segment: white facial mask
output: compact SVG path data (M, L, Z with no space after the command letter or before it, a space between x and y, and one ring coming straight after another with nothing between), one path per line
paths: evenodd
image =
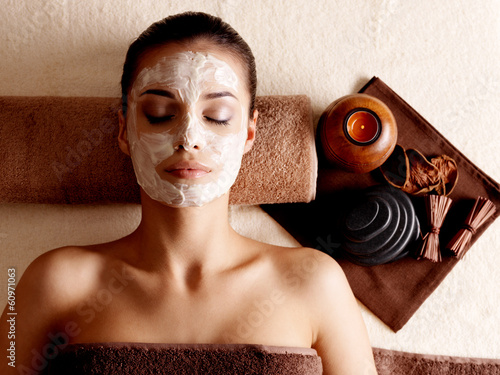
M191 207L204 205L227 193L234 182L239 171L247 137L247 130L243 106L241 106L242 121L239 132L235 134L223 135L218 134L205 125L195 112L195 105L207 85L219 84L237 91L238 79L236 74L227 63L207 54L188 52L183 52L161 59L155 67L143 69L138 75L131 91L131 97L127 117L127 132L131 155L138 183L151 198L175 207ZM177 91L181 99L186 105L188 112L181 122L172 130L160 133L143 133L139 136L136 123L137 119L136 102L142 89L153 84L160 84ZM155 168L162 162L174 154L179 145L188 152L193 152L193 147L197 146L195 155L201 152L220 173L211 172L208 175L210 181L203 183L172 183L161 178Z

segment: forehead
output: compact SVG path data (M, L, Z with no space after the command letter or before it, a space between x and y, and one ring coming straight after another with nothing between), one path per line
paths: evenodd
M193 45L171 44L155 48L147 52L139 59L132 88L145 79L139 79L145 72L154 70L164 76L196 75L198 68L202 67L210 70L206 77L213 79L217 79L217 75L229 71L234 73L237 81L241 84L245 82L246 73L242 63L229 52L215 46L211 46L206 43L197 43Z

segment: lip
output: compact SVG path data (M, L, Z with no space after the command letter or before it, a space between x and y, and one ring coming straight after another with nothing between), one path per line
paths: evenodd
M211 172L210 168L203 164L195 161L184 160L184 161L177 162L167 166L163 169L169 174L178 178L187 179L193 179L200 178L206 175Z

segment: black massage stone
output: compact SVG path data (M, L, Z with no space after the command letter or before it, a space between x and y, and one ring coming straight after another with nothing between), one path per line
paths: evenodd
M395 235L399 225L401 212L397 201L393 197L389 196L384 199L387 203L386 204L391 213L391 219L387 227L383 230L375 230L378 234L363 242L358 242L350 241L344 230L344 235L347 240L344 245L348 252L354 255L364 256L371 255L387 244L394 235Z
M387 229L392 218L392 214L388 203L386 200L375 197L366 199L357 206L351 211L350 211L345 220L345 233L346 237L355 242L365 242L371 239Z
M376 252L372 253L370 257L363 257L366 259L360 259L361 262L376 262L377 264L381 264L389 262L403 251L405 246L407 242L404 235L408 232L408 214L405 209L400 207L400 219L395 233L385 245L379 248L378 248Z
M344 240L342 244L342 249L345 257L353 263L364 266L369 266L387 263L405 257L409 252L409 244L418 239L419 235L419 223L410 199L404 192L390 186L380 185L363 190L361 197L357 197L358 204L353 205L344 217L343 226L343 232Z

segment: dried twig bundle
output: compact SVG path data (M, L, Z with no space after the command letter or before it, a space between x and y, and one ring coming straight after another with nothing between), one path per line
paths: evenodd
M478 197L475 202L474 206L468 215L464 225L448 244L447 248L451 250L459 259L462 259L468 250L472 236L480 226L481 226L493 215L496 210L495 206L489 199L482 197Z
M426 210L429 223L430 231L424 236L422 245L418 259L425 258L433 262L441 262L441 256L439 240L439 233L444 220L452 202L451 199L442 195L426 195L425 200Z

